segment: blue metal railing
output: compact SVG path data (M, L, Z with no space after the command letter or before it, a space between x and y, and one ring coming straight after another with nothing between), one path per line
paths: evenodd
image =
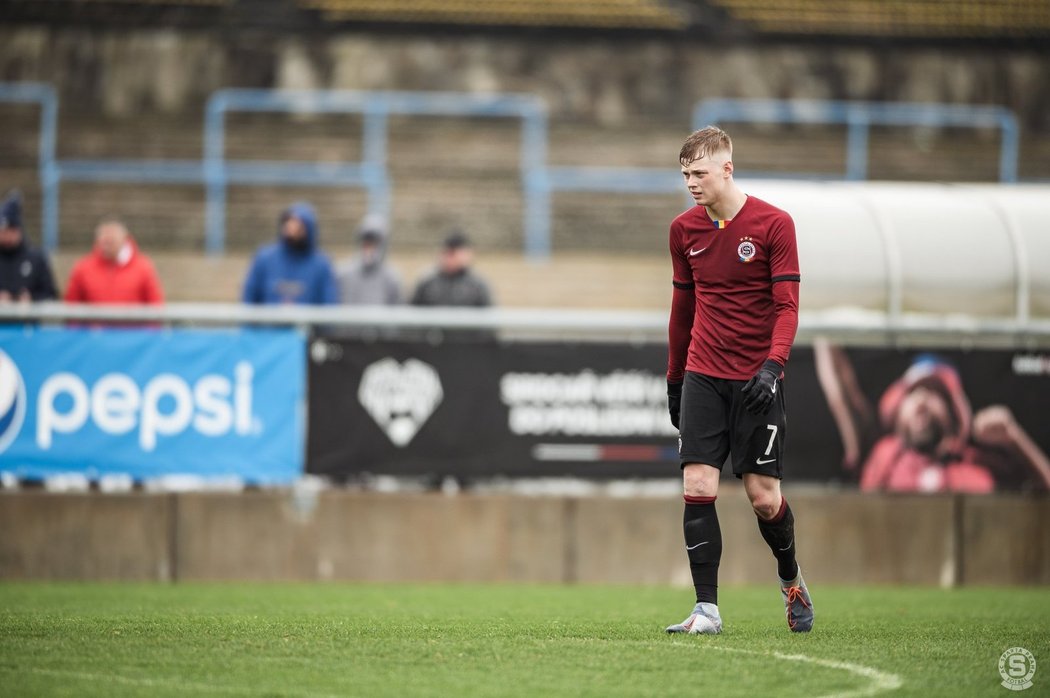
M1015 115L1004 107L911 103L887 103L808 100L755 100L713 99L699 102L693 110L693 128L721 122L835 124L847 126L846 180L865 180L868 172L869 132L872 125L982 128L994 128L1001 132L999 164L999 177L1002 182L1016 182L1018 177L1019 130ZM748 173L757 176L770 175L774 173Z
M354 186L366 188L369 196L369 211L389 215L391 185L387 162L387 138L388 120L391 115L411 115L519 118L522 122L520 166L525 198L525 251L531 257L546 258L550 252L549 235L544 235L538 217L543 208L542 193L536 187L536 172L542 170L546 161L547 127L546 107L542 100L531 95L503 94L482 95L440 92L285 91L232 89L215 92L206 107L204 177L207 189L206 246L210 254L221 253L224 247L226 188L228 184L311 184L317 186ZM230 162L225 159L224 149L226 112L353 113L363 115L363 159L358 163L270 162Z
M39 170L42 189L42 229L45 248L53 250L58 246L59 188L62 181L203 184L206 190L205 248L211 256L223 253L226 235L226 198L228 185L299 185L364 188L368 195L368 211L389 215L391 182L388 166L388 124L391 115L411 115L516 118L521 120L520 169L524 200L524 251L531 260L547 260L551 250L551 198L555 192L574 191L685 195L678 173L672 168L551 167L547 165L548 127L546 104L538 97L520 94L481 95L443 92L380 92L231 89L214 92L205 109L203 160L172 160L56 159L56 145L58 100L51 86L37 83L0 83L0 102L40 104ZM747 173L751 176L866 179L868 168L869 133L871 125L995 128L1001 132L999 166L1001 182L1017 182L1019 138L1017 120L1011 111L1000 107L931 104L780 100L739 100L717 99L698 102L693 111L694 129L715 122L746 122L843 124L847 126L846 172L837 176L810 173ZM351 113L363 116L363 151L361 162L298 162L225 159L226 114L232 112Z
M41 110L38 150L38 170L42 194L42 209L41 213L43 244L49 250L56 249L58 242L58 206L60 178L55 156L56 148L58 109L58 99L53 88L49 85L40 83L0 83L0 102L20 104L38 104Z

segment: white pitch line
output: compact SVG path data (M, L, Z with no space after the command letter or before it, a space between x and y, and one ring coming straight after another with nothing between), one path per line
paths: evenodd
M30 671L40 674L59 676L85 680L89 680L155 688L166 688L182 691L209 692L239 695L259 695L260 689L234 686L226 686L176 680L172 681L142 677L130 677L107 673L103 674L70 670L40 668L32 667ZM289 695L309 696L311 698L340 698L340 696L305 692L296 692ZM281 694L288 695L282 688Z
M703 648L719 651L772 657L780 660L807 663L847 672L871 681L870 685L853 690L821 696L818 698L861 698L900 688L904 683L898 675L881 671L871 667L847 662L811 657L799 654L788 654L736 648L713 646L707 646ZM241 695L254 695L258 693L257 689L196 683L121 676L116 674L100 674L68 670L38 668L33 667L32 672L90 680L106 681L129 685L216 692ZM301 693L297 695L326 698L338 698L321 694Z
M841 661L817 658L799 654L785 654L778 652L766 652L736 648L711 646L704 648L721 651L772 657L781 660L814 664L828 668L846 671L857 676L871 680L868 686L849 691L825 695L819 698L860 698L900 688L904 683L898 675L881 671L867 666Z

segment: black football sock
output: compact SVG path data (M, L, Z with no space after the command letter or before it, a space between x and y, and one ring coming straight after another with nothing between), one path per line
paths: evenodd
M798 568L795 552L794 519L793 514L785 499L782 497L780 507L776 515L771 520L764 520L758 517L758 524L762 537L769 546L778 564L778 576L785 581L794 581L798 575Z
M697 602L717 604L717 584L718 570L722 548L722 539L715 506L715 497L693 497L686 494L683 525L685 541Z

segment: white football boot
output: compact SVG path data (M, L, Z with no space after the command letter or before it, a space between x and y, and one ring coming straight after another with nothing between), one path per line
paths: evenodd
M680 633L693 634L719 634L722 629L722 622L717 605L710 603L697 603L690 615L680 623L672 625L666 628L666 632L670 634Z

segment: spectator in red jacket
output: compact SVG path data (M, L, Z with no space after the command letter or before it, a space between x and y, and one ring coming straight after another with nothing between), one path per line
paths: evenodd
M69 302L108 304L163 304L163 293L159 278L152 262L147 256L139 251L125 224L120 219L111 217L102 220L96 227L94 248L92 252L78 260L72 269L64 299Z

